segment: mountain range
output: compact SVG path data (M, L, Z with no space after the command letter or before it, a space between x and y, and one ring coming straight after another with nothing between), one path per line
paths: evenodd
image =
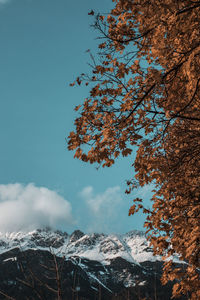
M109 235L96 233L90 234L85 234L78 229L71 234L56 230L47 229L40 229L25 233L23 232L0 233L0 299L12 299L21 300L25 299L68 300L82 299L86 300L99 299L126 299L167 300L171 298L172 288L172 283L162 286L160 279L162 272L163 262L162 257L154 255L144 233L140 231L132 231L124 235L114 234ZM179 262L178 258L173 257L174 264L180 265L184 269L184 264ZM178 299L187 299L183 297Z

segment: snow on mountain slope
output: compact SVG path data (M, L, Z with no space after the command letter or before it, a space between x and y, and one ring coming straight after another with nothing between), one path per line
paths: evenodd
M146 238L144 233L139 231L132 231L123 235L111 234L113 235L97 234L85 234L78 230L75 231L70 235L64 232L58 231L53 231L49 229L42 230L37 230L26 233L21 232L5 233L0 233L0 253L3 253L13 248L20 247L22 250L31 249L52 250L56 255L65 255L66 257L77 256L91 260L95 260L108 265L112 259L120 257L132 263L137 264L146 261L151 261L160 260L162 258L153 256L153 253Z
M37 276L42 276L47 270L53 270L42 266L51 265L55 254L57 260L63 263L58 265L65 266L63 270L63 277L66 281L70 292L74 285L74 274L76 274L78 287L83 292L83 297L86 290L91 289L86 299L94 299L94 290L98 294L100 285L105 297L101 299L110 299L111 293L119 293L126 288L132 288L133 293L137 293L139 286L144 295L154 295L155 280L162 297L157 300L168 300L171 296L171 286L163 288L160 281L163 264L162 258L158 256L154 256L144 233L140 231L132 231L124 235L114 234L107 235L94 233L92 234L85 234L79 230L75 231L70 235L65 232L55 231L48 229L41 229L26 233L20 232L4 233L0 233L0 291L1 289L1 283L4 290L9 289L10 281L14 282L20 276L24 275L20 273L20 265L23 264L26 270L35 270ZM16 285L16 290L13 296L15 296L20 290L18 285ZM48 278L54 276L49 273ZM3 286L6 277L6 285Z

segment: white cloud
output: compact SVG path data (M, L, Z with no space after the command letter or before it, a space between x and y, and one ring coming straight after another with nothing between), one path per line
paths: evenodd
M98 214L102 212L106 209L108 209L109 212L112 211L112 207L116 205L117 203L121 201L120 188L119 186L114 187L106 189L104 193L94 195L94 191L92 186L87 186L82 190L81 195L85 200L89 208L93 213Z
M123 203L121 194L119 186L111 187L106 189L103 193L95 194L94 190L92 186L87 186L81 191L80 195L83 199L88 209L88 231L105 232L110 232L117 231L117 226L119 225L118 218L121 212L120 211L122 207L122 203Z
M22 230L26 231L47 226L54 228L59 228L68 226L73 223L73 219L71 213L71 204L56 192L48 189L44 187L37 187L33 184L29 184L25 186L21 184L18 183L14 184L0 185L0 231L15 231Z

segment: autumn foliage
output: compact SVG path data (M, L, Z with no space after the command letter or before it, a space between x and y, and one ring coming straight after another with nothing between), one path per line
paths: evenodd
M112 11L107 16L95 15L95 22L94 26L100 34L102 41L99 46L99 52L95 57L91 55L92 63L92 75L83 74L76 80L78 85L83 83L91 85L90 96L77 108L79 115L75 122L76 130L70 133L68 141L69 150L76 150L75 157L84 161L110 167L120 155L125 156L131 155L133 151L138 151L133 165L136 173L135 178L128 181L127 194L138 187L151 183L155 186L151 210L146 209L141 199L135 199L129 213L133 214L141 208L147 215L145 226L155 254L163 255L166 259L163 275L163 284L170 280L175 280L173 295L188 294L190 299L200 299L200 279L199 275L200 265L200 1L165 0L161 1L127 0L115 0L115 5ZM184 268L175 268L169 258L174 253L178 254L181 260L185 260Z

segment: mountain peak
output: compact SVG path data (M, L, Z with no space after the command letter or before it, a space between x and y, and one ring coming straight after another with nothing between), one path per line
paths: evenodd
M54 278L55 274L51 273L55 266L55 259L59 262L57 266L62 266L62 278L67 281L63 286L69 285L69 293L74 289L75 279L83 297L87 295L86 299L94 299L94 290L97 297L100 285L104 295L102 299L111 299L112 293L117 293L124 289L129 288L133 289L133 293L138 290L138 286L144 290L144 297L147 291L153 295L152 284L155 279L155 274L161 290L160 278L163 264L160 256L153 256L153 252L143 232L134 230L125 234L102 234L96 233L86 234L79 230L75 230L71 235L58 230L54 231L48 228L44 229L39 229L26 233L19 232L0 234L0 290L6 276L8 285L2 287L8 290L10 282L16 282L16 278L24 275L20 273L20 264L28 264L27 272L31 265L31 272L34 271L37 276L42 276L47 272L48 278ZM18 288L19 283L16 283L16 294L25 287ZM165 292L160 299L170 299L169 293L164 298ZM21 296L15 299L23 299L23 296ZM27 274L23 280L24 281L28 278ZM48 299L55 299L48 296ZM67 299L71 299L69 295ZM8 271L12 269L12 272Z
M70 242L75 242L80 239L80 238L84 236L84 233L83 232L79 230L75 230L70 236Z
M20 232L0 234L0 254L13 248L19 248L23 250L32 249L50 250L68 257L75 256L98 261L105 264L109 264L111 260L120 257L132 263L139 263L145 261L152 261L159 260L162 258L153 256L153 252L149 245L149 243L146 238L144 232L140 231L134 230L125 234L103 234L96 233L86 234L79 230L75 230L70 236L65 232L58 230L55 231L49 228L39 229L26 233Z

